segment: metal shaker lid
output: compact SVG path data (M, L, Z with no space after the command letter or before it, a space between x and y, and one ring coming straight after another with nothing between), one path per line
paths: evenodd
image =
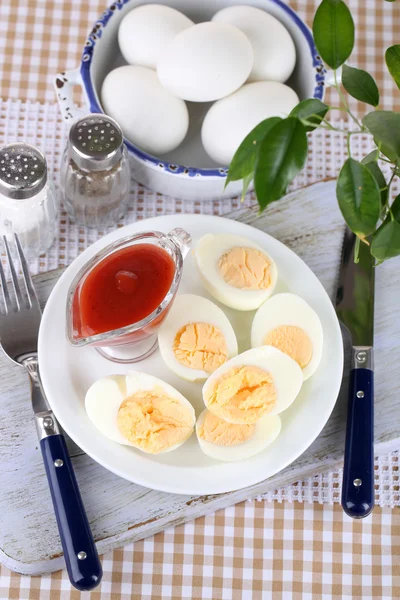
M26 143L14 142L0 148L0 193L4 196L13 199L27 199L33 197L41 191L47 182L47 166L45 156L35 147Z
M109 169L119 162L123 151L123 134L121 129L117 123L111 118L103 114L89 114L86 118L82 118L73 124L69 133L69 151L71 159L75 162L78 167L90 171L100 171Z

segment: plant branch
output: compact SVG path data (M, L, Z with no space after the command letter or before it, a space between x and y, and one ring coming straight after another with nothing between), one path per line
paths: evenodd
M362 130L362 125L352 112L349 107L347 100L345 96L342 92L340 88L340 86L337 79L337 75L336 68L333 73L334 73L334 86L337 90L342 102L343 102L346 111L359 128Z
M347 146L348 156L351 157L351 145L350 140L351 142L351 135L349 131L346 138Z
M341 133L346 133L346 132L338 128L333 127L329 122L324 119L321 120L320 124L317 124L306 119L302 118L300 120L302 124L306 126L310 126L315 128L317 127L321 129L329 130L333 130L338 132ZM317 117L320 115L310 115L313 116ZM326 123L326 126L323 126L323 123Z

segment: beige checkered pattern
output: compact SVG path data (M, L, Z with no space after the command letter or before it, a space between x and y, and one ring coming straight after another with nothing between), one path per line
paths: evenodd
M371 516L361 522L344 518L340 507L331 505L254 502L246 502L159 534L123 548L103 557L104 579L100 589L90 594L82 594L71 589L65 572L58 572L49 577L32 578L15 575L4 568L0 568L0 599L75 600L89 598L94 600L297 600L397 600L400 596L400 509L392 510L377 508Z
M43 102L54 102L52 83L54 75L58 72L74 68L79 64L81 52L85 38L92 25L108 4L101 0L66 2L58 0L3 0L0 4L0 97ZM387 109L400 108L400 92L393 93L394 89L384 64L384 52L387 47L399 41L398 36L400 17L400 2L391 3L380 0L348 0L356 25L356 46L351 62L353 66L365 68L374 75L381 91L381 107ZM313 16L320 0L292 0L290 4L308 24L312 24ZM353 108L362 107L356 102L352 102Z
M103 557L104 579L99 589L89 595L72 590L65 571L48 576L33 578L10 573L0 566L0 599L59 600L129 600L170 600L212 599L235 600L390 600L400 598L400 511L399 456L395 454L375 462L377 498L381 505L365 520L356 522L346 518L338 504L340 473L323 475L270 494L265 499L241 504L128 546ZM56 173L65 136L54 102L52 79L56 72L77 67L87 31L106 5L101 1L63 2L59 0L3 0L0 4L0 102L0 142L22 139L38 144L47 154L51 171ZM392 4L379 0L348 0L357 24L357 45L352 64L373 72L381 90L381 106L387 109L400 108L400 95L385 70L383 56L385 47L400 41L396 37L400 20L400 2ZM203 204L178 201L146 192L138 185L132 190L131 207L125 222L162 213L187 212L225 213L238 205L237 200ZM310 157L306 169L297 182L298 186L336 175L344 150L337 135L318 132L312 137ZM33 266L35 272L67 264L101 233L75 228L61 214L59 238L48 255ZM309 24L319 0L292 0L291 4ZM368 141L362 137L354 140L354 155L368 151ZM361 107L354 101L352 107L358 111Z

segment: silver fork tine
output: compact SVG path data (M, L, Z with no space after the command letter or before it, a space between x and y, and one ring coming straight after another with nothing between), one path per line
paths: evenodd
M5 310L5 314L7 314L11 306L11 302L9 293L6 279L2 262L0 259L0 276L2 292L4 302Z
M17 234L14 234L17 251L22 270L23 275L23 279L27 294L29 305L31 308L34 302L39 304L30 273L24 253Z
M20 310L20 306L23 301L21 291L19 285L17 276L12 259L8 243L5 235L3 235L3 240L6 251L7 256L12 279L12 283L16 300L17 310L18 311Z

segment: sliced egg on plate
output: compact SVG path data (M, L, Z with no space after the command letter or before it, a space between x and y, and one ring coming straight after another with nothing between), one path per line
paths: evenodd
M221 365L238 354L238 347L236 337L230 321L219 307L209 300L203 297L191 294L183 294L177 296L167 317L159 329L158 340L161 355L168 368L181 378L191 382L204 380Z
M279 350L271 346L265 346L249 350L235 357L217 369L209 378L204 385L202 391L204 404L208 410L221 419L234 424L253 424L266 414L279 414L288 408L296 398L301 388L303 381L303 374L301 369L295 361Z
M195 259L204 284L209 293L217 300L229 307L242 311L247 311L259 308L264 301L268 299L275 289L278 275L276 266L273 260L260 246L244 237L228 234L206 234L199 241L195 249Z
M219 461L240 461L255 455L262 451L275 441L281 431L281 418L277 415L267 414L262 417L254 424L245 424L239 425L226 422L205 409L200 415L196 423L196 434L201 450L208 456Z
M90 420L103 435L113 441L125 445L132 446L147 453L154 454L172 451L180 446L189 438L193 431L195 423L195 412L189 401L173 387L161 380L145 373L133 371L126 375L112 375L96 381L87 391L85 399L85 407Z
M274 296L265 302L258 310L253 320L251 332L251 344L253 348L266 345L273 346L286 354L296 361L302 369L304 379L308 379L316 370L321 360L323 343L323 329L319 318L315 311L299 296L289 293L282 293Z

